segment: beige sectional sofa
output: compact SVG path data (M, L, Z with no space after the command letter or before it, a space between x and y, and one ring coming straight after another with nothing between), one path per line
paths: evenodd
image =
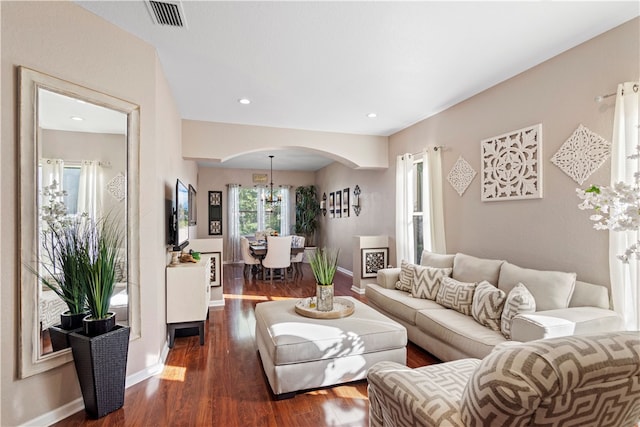
M521 342L591 332L602 332L620 330L623 323L619 315L609 308L609 296L607 287L577 281L575 273L526 269L502 260L484 259L460 253L447 255L434 254L424 251L419 264L448 272L453 280L470 284L486 281L508 295L517 284L523 284L535 300L535 312L519 313L510 322L510 340L506 338L503 330L494 330L480 323L472 316L450 308L446 308L434 299L413 297L411 292L395 289L400 277L401 268L382 269L378 272L377 284L368 284L365 293L371 306L405 326L410 340L443 361L472 357L481 359L488 355L496 345L509 341Z

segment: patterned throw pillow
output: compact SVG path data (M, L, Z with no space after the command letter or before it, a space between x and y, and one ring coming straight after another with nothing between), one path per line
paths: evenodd
M403 259L401 262L401 270L399 278L395 285L396 289L407 292L411 292L412 288L412 284L414 271L414 265L409 263Z
M413 282L411 292L413 297L425 299L435 300L443 277L450 276L452 272L452 268L438 268L416 265L414 268Z
M495 331L501 331L501 318L506 298L505 292L499 289L487 281L482 281L477 286L473 297L472 310L472 315L475 320L482 325L487 327Z
M509 293L506 299L501 318L501 329L502 333L507 339L511 339L511 326L513 318L518 314L523 313L536 312L536 305L534 297L529 291L524 284L518 283Z
M471 283L461 282L449 277L443 277L436 298L437 303L445 307L453 309L465 315L471 315L471 310L474 291L476 287L476 283Z

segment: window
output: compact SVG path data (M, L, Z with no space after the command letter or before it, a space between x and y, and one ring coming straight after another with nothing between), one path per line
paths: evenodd
M271 206L264 204L261 197L263 192L261 188L241 188L239 194L239 231L241 236L252 235L256 233L256 231L263 230L270 228L280 233L281 215L281 205Z
M424 164L422 160L418 160L414 162L412 174L413 174L414 189L413 200L413 231L414 253L414 263L419 264L421 255L424 248L424 244L423 225L424 221L423 208L423 166Z

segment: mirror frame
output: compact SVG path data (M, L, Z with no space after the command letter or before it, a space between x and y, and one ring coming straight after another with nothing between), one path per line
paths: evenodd
M127 281L130 341L141 337L140 323L139 216L139 170L140 107L127 101L24 67L19 67L19 171L19 225L20 233L18 265L19 274L18 285L20 298L19 337L19 377L24 378L43 372L70 362L72 358L71 349L67 349L40 356L40 339L38 293L39 280L28 268L38 266L35 257L38 242L37 229L37 175L38 93L39 88L82 100L127 114L127 161L126 182L127 256L128 268Z

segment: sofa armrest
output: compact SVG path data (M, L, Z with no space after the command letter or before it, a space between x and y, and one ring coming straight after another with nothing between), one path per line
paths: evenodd
M586 333L612 332L622 329L622 318L612 310L594 307L571 307L571 308L542 311L528 314L521 314L514 317L511 329L512 340L523 342L546 338L551 338Z
M370 405L370 425L374 427L436 426L464 426L460 416L460 396L465 383L460 385L453 390L448 390L444 384L433 381L433 376L428 374L428 369L435 365L417 369L412 369L394 362L379 362L370 368L367 374L368 386L368 394ZM460 383L459 375L462 371L466 381L477 364L477 359L462 359L441 365L448 369L454 381ZM440 378L447 378L447 374L438 367L436 375Z
M390 289L394 289L396 283L399 279L401 268L396 267L394 268L386 268L378 270L377 275L377 284L385 288Z

